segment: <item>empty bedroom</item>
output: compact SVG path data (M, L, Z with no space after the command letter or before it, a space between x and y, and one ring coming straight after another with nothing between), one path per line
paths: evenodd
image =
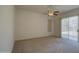
M0 19L1 24L0 27L1 28L0 33L0 52L4 52L21 53L79 53L79 5L14 5L16 6L6 5L7 6L3 5L5 6L0 6L0 13L1 11L0 16L1 21Z

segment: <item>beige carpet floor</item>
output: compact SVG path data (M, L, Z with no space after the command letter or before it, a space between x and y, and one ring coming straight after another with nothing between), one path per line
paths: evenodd
M79 42L78 42L71 40L59 38L51 37L45 37L47 38L34 39L24 40L16 41L15 44L13 51L13 53L79 53Z

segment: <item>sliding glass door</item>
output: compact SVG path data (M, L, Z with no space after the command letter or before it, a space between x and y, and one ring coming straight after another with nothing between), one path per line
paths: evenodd
M64 18L61 20L61 37L64 38L72 40L78 41L78 32L79 34L78 29L78 22L79 24L78 20L78 16L74 16L70 17Z

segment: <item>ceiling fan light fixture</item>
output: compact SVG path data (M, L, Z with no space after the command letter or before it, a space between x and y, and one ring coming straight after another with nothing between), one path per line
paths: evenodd
M55 16L59 15L59 12L55 7L49 6L48 11L48 16Z
M48 11L48 16L53 16L54 15L54 11L51 9L49 10Z

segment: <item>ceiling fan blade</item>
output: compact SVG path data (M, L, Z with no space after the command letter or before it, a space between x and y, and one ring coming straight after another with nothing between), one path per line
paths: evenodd
M57 15L55 16L59 15L59 11L54 11L54 15Z

